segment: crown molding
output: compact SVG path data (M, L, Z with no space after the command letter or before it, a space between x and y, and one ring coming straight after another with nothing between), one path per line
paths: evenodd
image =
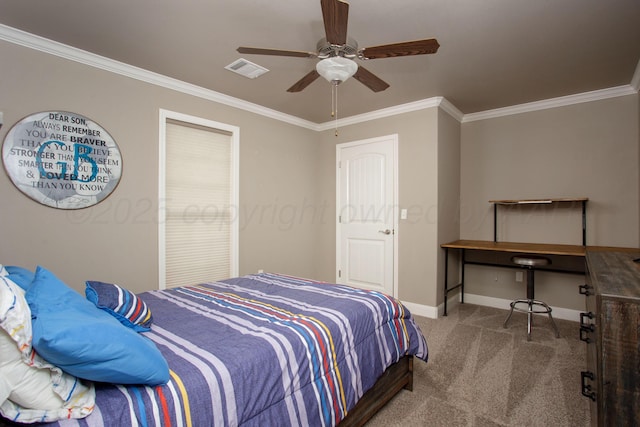
M461 121L464 115L450 102L443 97L434 97L426 99L381 109L370 112L348 117L334 121L326 122L319 125L319 130L323 131L335 128L336 126L345 126L383 118L429 108L440 107L458 121Z
M632 79L630 85L636 92L640 91L640 60L639 60L637 65Z
M475 113L465 114L462 120L463 123L494 118L523 113L565 106L623 96L634 94L639 91L633 89L631 85L625 85L616 87L598 90L560 97L527 103L501 108L483 111Z
M463 113L449 101L445 98L443 97L441 101L440 106L441 108L455 119L459 121L461 123L464 118L464 113Z
M15 28L0 24L0 39L29 48L103 70L141 81L240 109L315 131L322 131L330 129L337 124L333 121L319 124L220 93L114 60L38 36ZM442 97L436 97L391 107L341 119L337 121L338 126L344 126L438 106L458 120L462 120L463 114L451 103Z
M306 120L214 91L207 89L140 68L114 60L38 36L15 28L0 24L0 40L4 40L9 42L93 67L134 79L208 100L302 127L318 131L318 124Z
M473 113L464 114L444 97L435 97L399 105L319 124L211 90L207 89L124 63L110 59L1 24L0 25L0 39L19 45L141 81L246 111L294 125L316 131L326 131L336 126L345 126L435 107L439 107L461 123L476 121L588 102L639 93L640 88L640 60L630 84L616 87L516 105Z

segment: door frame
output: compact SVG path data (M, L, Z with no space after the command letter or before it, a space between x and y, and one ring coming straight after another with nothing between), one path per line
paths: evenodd
M399 230L399 203L398 199L399 187L399 166L398 151L399 141L398 134L392 134L383 136L337 144L336 147L336 215L335 219L336 229L336 272L335 270L336 283L340 283L340 279L339 274L341 266L341 230L339 218L341 206L341 178L340 174L341 152L342 148L348 148L356 146L388 141L392 143L393 147L393 206L393 291L393 297L398 298L398 252Z

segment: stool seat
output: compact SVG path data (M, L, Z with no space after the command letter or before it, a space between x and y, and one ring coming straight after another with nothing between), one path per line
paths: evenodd
M531 267L536 267L545 266L551 264L550 260L547 258L539 256L514 256L511 260L514 264L522 266Z
M556 337L559 338L559 331L555 323L551 314L552 309L544 302L534 299L534 274L535 268L545 266L551 264L551 260L545 257L530 255L523 255L519 256L512 256L511 261L515 264L527 270L527 295L526 299L519 299L510 303L511 310L503 325L504 328L507 328L508 323L512 316L514 310L527 313L527 340L531 341L531 332L533 321L533 314L548 314L551 323L555 332ZM517 307L518 304L525 304L524 308Z

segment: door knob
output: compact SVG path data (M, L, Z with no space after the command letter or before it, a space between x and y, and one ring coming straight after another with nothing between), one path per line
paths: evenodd
M383 234L387 235L391 234L391 230L389 229L385 229L387 230L379 230L379 233L383 233Z

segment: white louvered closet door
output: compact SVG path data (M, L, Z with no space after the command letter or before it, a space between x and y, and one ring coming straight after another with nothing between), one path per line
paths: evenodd
M167 288L202 283L230 277L232 272L231 242L232 238L232 160L233 151L231 134L225 132L186 123L168 120L166 126L165 228L165 283Z

